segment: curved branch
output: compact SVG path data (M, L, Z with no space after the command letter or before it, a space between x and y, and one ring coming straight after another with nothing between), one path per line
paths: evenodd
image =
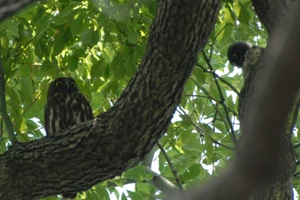
M167 179L161 175L153 171L148 167L145 167L146 171L146 172L150 173L153 177L152 180L146 182L151 184L164 193L170 195L178 192L179 190L177 186Z
M155 172L151 169L151 165L153 160L153 157L156 151L156 146L147 154L142 162L142 164L145 168L147 170L145 171L149 173L154 177L150 180L144 181L151 184L155 187L161 191L166 194L172 194L179 191L178 187L166 178L162 176L162 175Z
M202 1L194 0L165 0L160 2L156 17L153 22L145 55L137 72L121 95L119 99L109 111L98 116L93 120L74 127L58 134L23 144L16 144L0 157L0 199L4 200L9 199L33 199L53 195L60 193L78 192L89 188L97 183L120 174L125 170L136 165L152 148L166 129L180 100L184 85L190 74L193 67L196 63L200 50L204 47L214 25L221 1L206 0Z

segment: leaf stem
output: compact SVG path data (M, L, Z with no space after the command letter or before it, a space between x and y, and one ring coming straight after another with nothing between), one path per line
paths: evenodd
M5 92L5 84L4 73L4 69L1 60L0 61L0 114L1 116L7 131L9 138L12 144L13 143L17 142L17 139L14 133L13 126L11 121L7 113L6 107ZM2 135L1 133L0 137L1 136L0 140L1 142Z
M181 182L177 173L177 171L171 161L162 145L158 142L157 143L157 144L162 153L171 169L172 172L175 178L177 184L180 190L184 190L183 186Z
M218 77L217 79L216 76L213 76L215 80L216 85L221 99L221 104L223 107L225 114L226 117L230 127L230 130L231 136L236 147L237 149L238 147L238 143L234 132L234 128L233 128L231 120L229 116L228 110L225 104L224 99L225 99L218 81ZM210 61L206 55L204 51L202 51L204 58L209 68L212 72L214 75L215 73L211 64L210 65Z

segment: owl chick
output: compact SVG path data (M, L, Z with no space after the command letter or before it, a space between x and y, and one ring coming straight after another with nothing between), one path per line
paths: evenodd
M228 59L230 63L231 64L240 68L242 68L243 76L244 80L247 78L248 74L253 66L255 66L262 54L264 49L260 47L256 46L254 46L246 42L237 42L229 46L227 54Z
M93 118L91 106L83 94L79 91L75 81L71 78L62 77L56 79L50 84L47 97L47 101L45 109L44 117L45 123L45 128L47 135L58 134L60 130L64 130L73 126L89 120ZM68 193L63 195L64 198L75 198L77 193Z

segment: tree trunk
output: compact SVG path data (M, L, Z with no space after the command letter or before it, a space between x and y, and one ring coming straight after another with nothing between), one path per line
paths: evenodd
M280 159L284 162L283 169L279 175L278 173L276 180L272 184L257 192L252 198L254 200L289 200L293 199L293 174L295 170L296 165L294 156L293 151L293 146L290 140L291 136L290 129L289 125L285 133L284 146L280 155ZM261 21L265 26L271 36L274 28L281 18L286 17L286 13L290 11L288 9L293 0L253 0L253 4L256 11ZM260 74L261 70L256 68L260 65L258 63L251 71L250 78L246 79L243 88L241 92L240 107L244 107L238 110L244 111L245 106L251 108L252 106L251 102L247 101L247 99L251 98L254 88L252 87L257 79L257 76ZM248 121L241 118L241 127ZM239 114L243 115L246 113L241 113Z
M289 9L290 4L296 0L252 0L252 3L257 14L260 20L270 34L271 34L274 28L278 22L280 18L282 18Z
M160 2L157 13L152 25L145 55L138 70L116 103L109 111L98 116L93 120L72 128L65 132L23 144L14 145L0 157L0 200L34 199L62 193L77 192L88 189L95 184L120 174L125 170L138 164L149 151L165 131L180 100L184 84L197 60L199 51L203 48L214 26L219 9L220 1L202 0L165 0Z
M293 146L290 140L291 136L288 131L284 133L284 146L282 150L279 155L284 164L282 170L279 174L277 174L276 178L272 184L265 187L256 193L251 199L254 200L289 200L293 199L293 193L292 189L293 187L292 182L293 174L295 170L296 165L295 160L293 153ZM253 106L252 100L250 100L255 90L254 84L257 80L257 78L261 73L262 69L261 61L264 58L260 58L256 64L250 70L248 77L246 79L240 94L239 105L239 112L241 127L246 126L244 125L248 122L247 118L247 113ZM241 145L242 145L246 142L242 138Z

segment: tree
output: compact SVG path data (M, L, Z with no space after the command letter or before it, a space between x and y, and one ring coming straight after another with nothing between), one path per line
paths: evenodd
M230 91L237 93L242 84L240 76L231 77L231 73L223 70L227 46L235 40L256 39L259 44L264 44L266 34L263 28L257 25L256 15L251 12L250 1L224 1L218 14L220 1L206 2L190 1L160 2L156 16L148 33L151 21L156 10L155 1L136 2L100 1L96 3L89 2L56 1L52 3L41 3L35 7L30 7L12 19L4 20L1 38L2 53L1 58L5 71L7 98L7 110L13 122L18 141L26 143L12 145L7 151L9 140L1 141L2 152L6 151L0 158L2 185L0 195L1 199L31 199L71 191L85 190L100 182L121 174L125 170L131 167L137 167L128 170L119 178L103 182L84 194L94 198L99 194L104 200L112 192L118 192L108 185L123 185L129 182L136 182L137 192L129 192L130 198L157 197L157 189L144 182L155 182L156 177L166 180L163 188L174 191L174 184L188 188L197 182L207 180L209 176L204 164L211 164L215 173L224 167L234 152L239 129L236 125L237 107L236 100ZM70 75L79 81L80 88L91 100L96 120L68 130L58 136L42 138L41 126L46 87L52 78L60 75ZM159 177L143 165L136 166L152 148L160 138ZM178 110L179 116L167 129L170 120L183 94ZM217 14L219 19L211 33ZM8 137L7 131L2 131L4 139ZM271 2L263 1L255 5L263 5ZM190 75L197 58L199 62ZM143 161L148 165L154 159L150 156L149 162ZM233 68L229 66L225 68L231 72ZM122 91L129 79L128 87ZM202 54L198 57L198 52L203 49ZM144 58L140 58L145 48ZM222 76L218 74L222 71L226 72ZM148 46L144 47L148 37ZM254 33L249 37L248 33Z

